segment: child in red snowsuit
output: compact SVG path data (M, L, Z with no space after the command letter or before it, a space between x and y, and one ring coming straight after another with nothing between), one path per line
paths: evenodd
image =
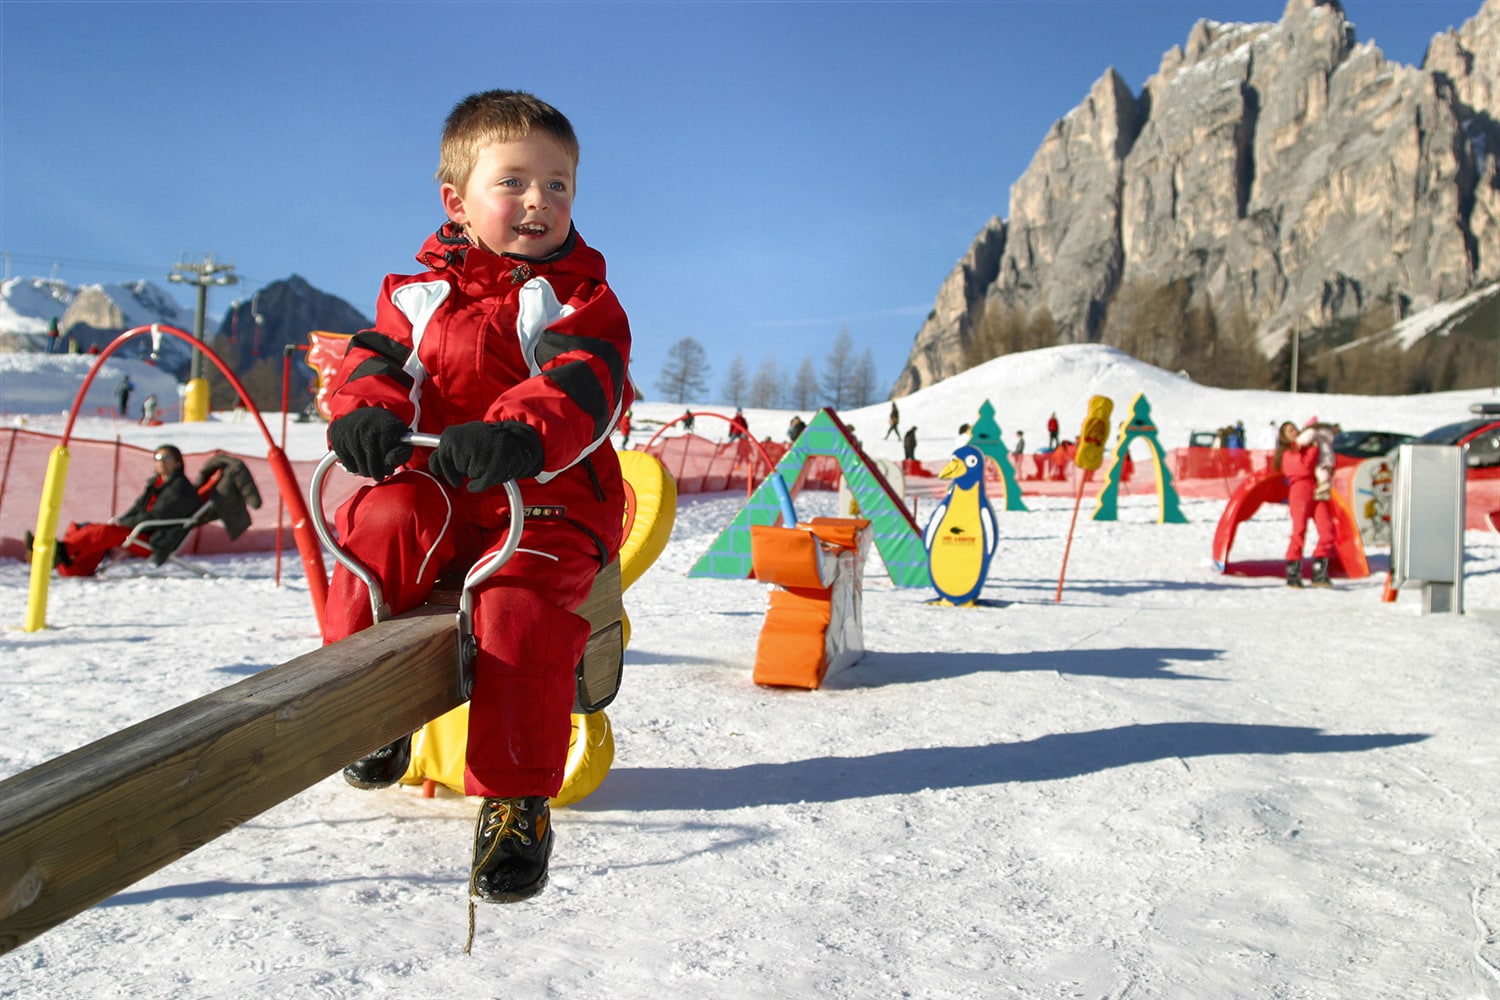
M1318 538L1313 554L1313 586L1330 586L1329 560L1335 549L1334 529L1329 499L1315 499L1320 451L1316 429L1311 426L1299 433L1295 425L1288 420L1279 427L1276 463L1288 482L1288 507L1292 523L1290 540L1286 553L1287 586L1302 587L1301 568L1307 522L1310 514L1316 527Z
M597 571L617 555L623 528L624 495L618 459L608 439L633 400L627 374L631 342L627 317L605 281L605 259L582 241L570 222L579 146L565 116L527 93L489 90L457 104L444 128L438 178L447 220L417 254L424 273L386 277L373 328L354 335L331 392L330 444L347 470L378 480L355 493L335 515L341 543L378 578L393 614L424 603L440 576L462 571L503 546L510 522L504 482L517 481L528 511L515 556L474 592L473 625L477 645L465 774L466 792L483 797L469 890L477 898L506 903L526 898L544 888L552 841L547 799L560 790L569 746L577 664L590 634L587 620L574 613L587 596ZM323 639L332 643L372 624L366 587L340 565L330 587ZM399 780L410 761L409 736L348 766L345 779L359 787L383 787ZM430 454L402 442L411 431L441 436Z

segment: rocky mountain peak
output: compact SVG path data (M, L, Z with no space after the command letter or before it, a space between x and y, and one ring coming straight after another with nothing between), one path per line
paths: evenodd
M1136 95L1113 68L1104 72L1080 104L1050 128L1027 169L1011 188L1009 215L986 225L941 289L933 312L919 332L894 394L902 395L1002 353L1069 342L1104 342L1163 367L1187 370L1201 381L1231 385L1274 384L1292 344L1342 369L1393 366L1378 335L1418 310L1460 298L1500 277L1500 181L1493 152L1500 149L1495 90L1500 52L1500 0L1487 0L1468 24L1433 39L1421 69L1388 63L1376 45L1360 42L1343 4L1330 0L1288 0L1279 23L1229 24L1200 19ZM1405 361L1437 352L1419 345Z

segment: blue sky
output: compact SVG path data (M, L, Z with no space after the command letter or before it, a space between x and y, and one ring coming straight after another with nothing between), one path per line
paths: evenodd
M442 119L461 96L495 86L531 90L569 114L583 142L575 220L585 239L603 251L635 332L635 377L649 397L669 345L691 335L708 348L714 392L737 354L752 372L771 356L789 373L807 356L820 366L841 326L873 353L884 386L898 376L940 284L988 217L1008 214L1009 191L1049 129L1112 64L1138 92L1167 49L1184 42L1195 20L1278 21L1286 4L1245 0L1062 0L977 3L138 3L0 2L0 242L11 275L56 275L75 284L150 277L191 303L187 290L164 282L174 262L210 254L234 264L243 284L209 294L214 321L235 297L295 273L370 315L384 273L413 271L412 254L442 219L433 173ZM1431 36L1473 16L1481 0L1345 0L1359 40L1374 40L1391 60L1417 65Z

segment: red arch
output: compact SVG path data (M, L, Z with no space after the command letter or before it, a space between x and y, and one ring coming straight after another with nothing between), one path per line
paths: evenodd
M316 617L321 631L327 590L327 577L322 559L322 552L312 526L307 506L286 454L273 440L256 405L235 375L211 349L187 332L170 326L154 324L130 329L120 334L104 348L96 358L78 390L62 434L61 447L67 448L75 421L90 386L106 359L127 341L144 334L155 335L168 334L185 341L213 362L233 388L257 424L267 443L267 458L277 481L279 492L291 515L296 543L303 562Z
M702 416L706 416L724 420L728 423L733 423L732 418L712 411L700 411L698 412L687 412L663 424L647 442L642 450L648 450L667 429L685 420ZM771 458L761 442L752 435L746 434L745 439L753 445L766 465L768 473L775 468L775 463ZM753 474L751 487L754 487Z
M1215 531L1212 559L1216 570L1222 573L1228 569L1230 552L1239 523L1249 519L1264 503L1286 503L1288 496L1286 479L1280 472L1272 471L1257 477L1248 477L1241 482L1228 502ZM1370 575L1361 535L1352 510L1340 492L1335 490L1332 495L1332 508L1336 540L1332 564L1348 578L1362 578Z

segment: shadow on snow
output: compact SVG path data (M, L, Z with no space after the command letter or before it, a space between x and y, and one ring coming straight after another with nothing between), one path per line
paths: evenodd
M1426 740L1425 734L1330 734L1316 728L1222 723L1177 722L1136 725L1077 733L1053 734L1017 743L904 749L858 757L827 756L790 762L749 764L730 768L615 768L599 791L571 808L583 812L609 810L723 810L813 802L833 802L889 795L908 795L927 790L1064 779L1157 760L1230 755L1272 755L1362 752Z
M990 672L1015 673L1033 671L1055 672L1066 675L1093 676L1125 679L1218 680L1200 675L1174 672L1174 666L1183 662L1212 662L1224 655L1218 650L1189 648L1128 648L1042 650L1017 653L908 653L866 652L856 667L827 678L822 687L827 690L873 688L893 684L929 681Z

